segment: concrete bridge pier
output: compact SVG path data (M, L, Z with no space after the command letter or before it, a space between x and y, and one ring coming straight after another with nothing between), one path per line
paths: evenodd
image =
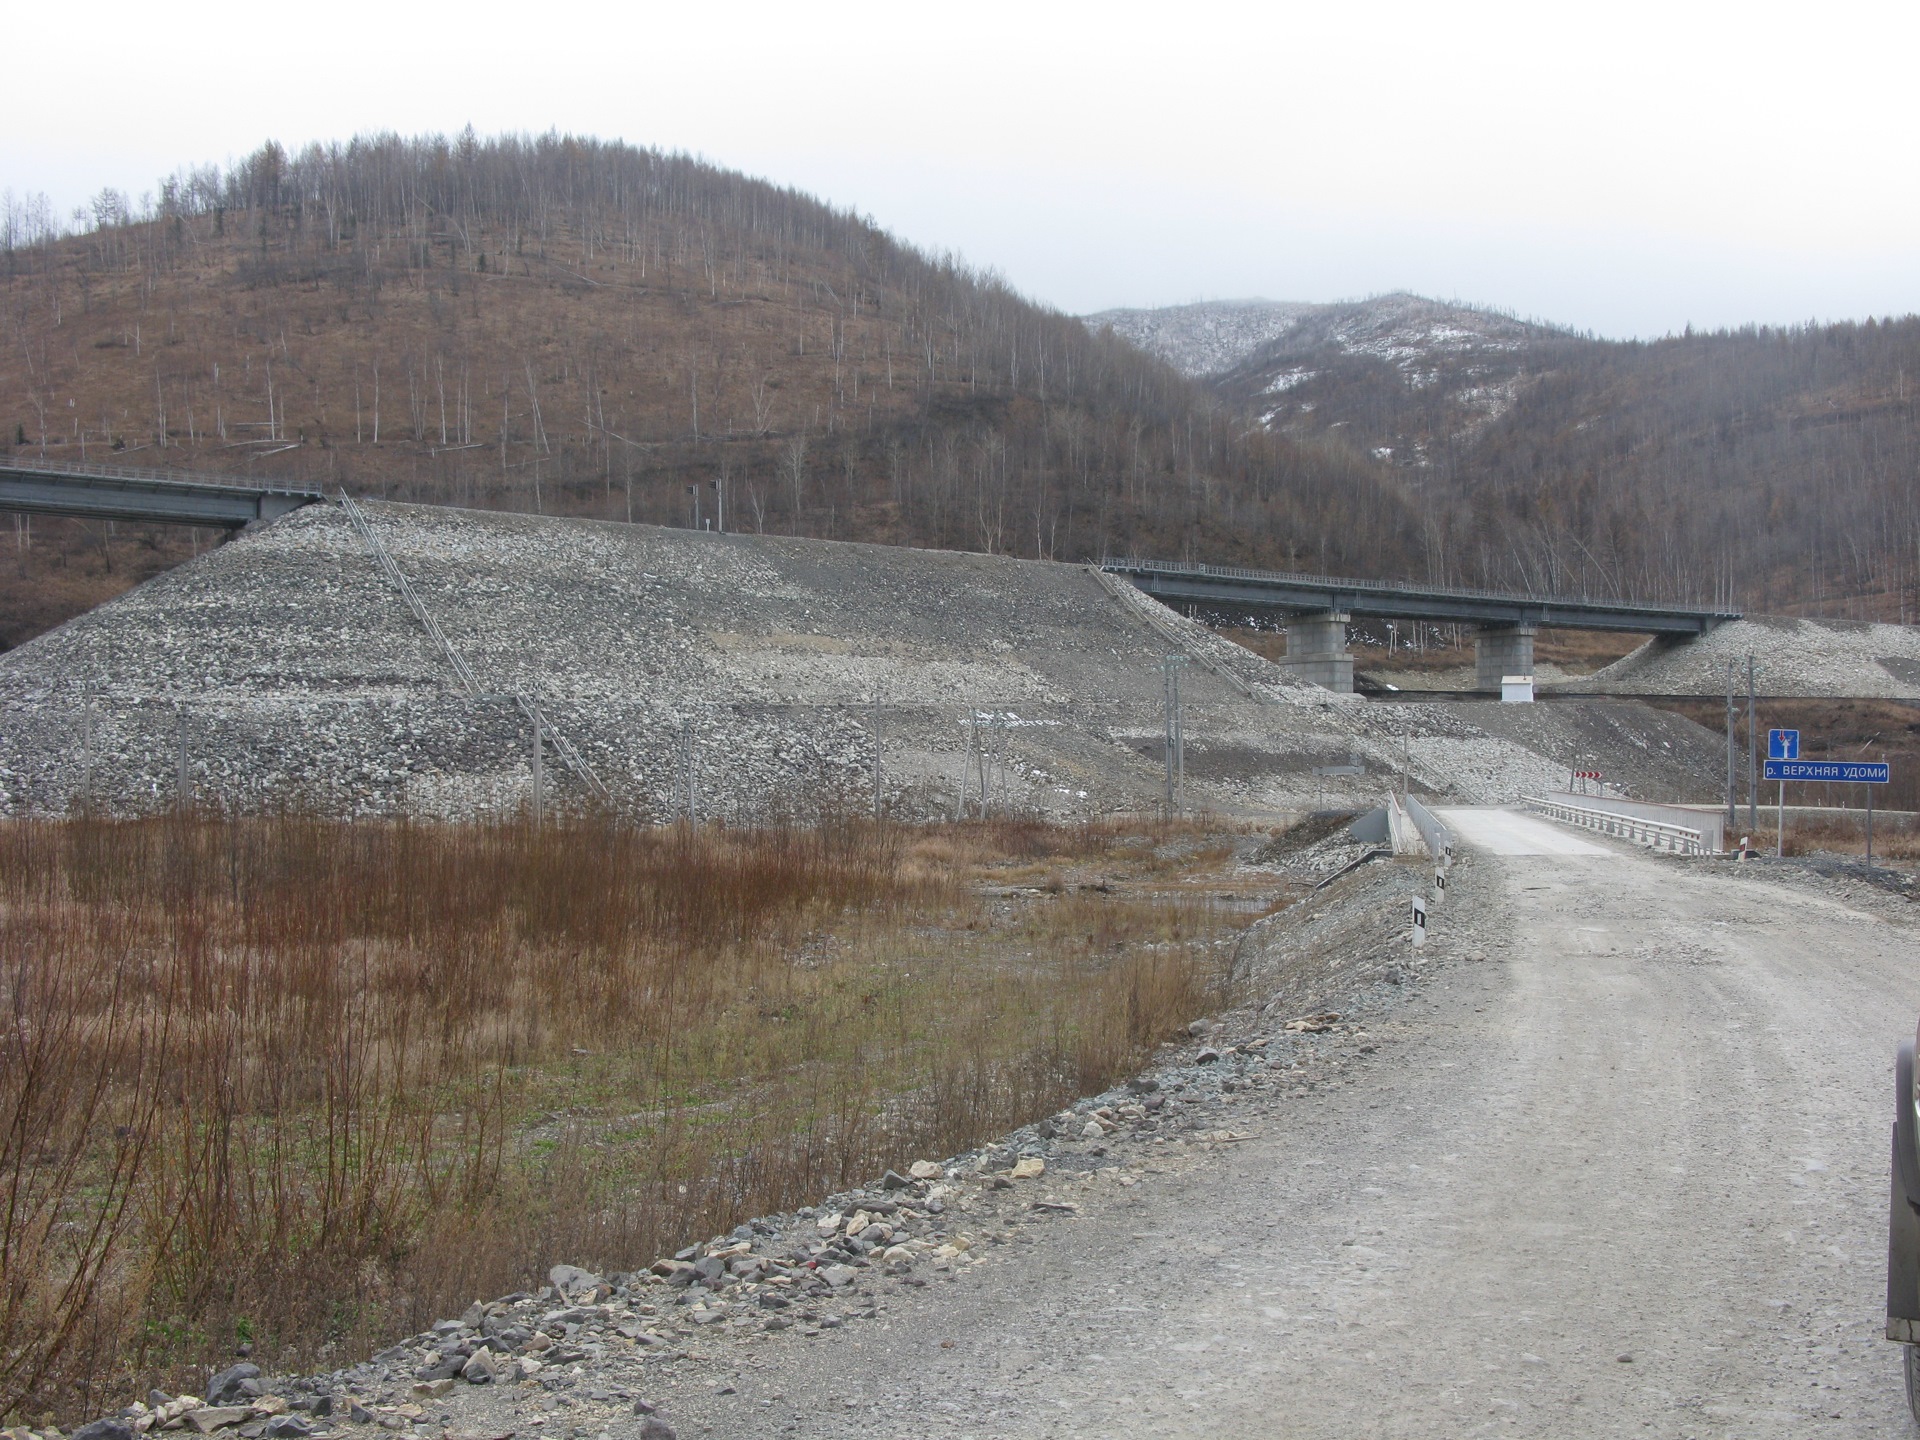
M1534 642L1537 628L1530 624L1480 625L1475 634L1476 671L1475 688L1480 691L1501 692L1503 675L1532 675L1534 671Z
M1294 677L1340 693L1352 693L1354 661L1346 646L1348 624L1352 616L1342 610L1290 615L1287 620L1287 653L1280 662Z

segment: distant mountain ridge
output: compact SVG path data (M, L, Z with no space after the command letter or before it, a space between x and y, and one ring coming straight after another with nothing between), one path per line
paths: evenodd
M1920 615L1920 317L1674 335L1651 341L1612 341L1478 307L1395 293L1329 305L1244 300L1082 317L1197 378L1256 430L1382 466L1420 510L1426 574L1487 579L1528 589L1697 598L1759 610L1907 621Z
M1153 309L1117 308L1081 317L1095 333L1105 328L1145 351L1165 361L1190 378L1204 378L1231 370L1270 342L1286 334L1318 306L1307 303L1254 299L1204 302Z
M1259 299L1203 302L1155 309L1113 309L1081 317L1096 332L1106 328L1194 379L1213 379L1271 362L1312 357L1320 353L1373 356L1407 369L1420 369L1434 355L1454 355L1473 350L1515 350L1534 340L1565 335L1558 327L1521 320L1495 310L1433 300L1402 291L1359 300L1324 303L1274 301Z

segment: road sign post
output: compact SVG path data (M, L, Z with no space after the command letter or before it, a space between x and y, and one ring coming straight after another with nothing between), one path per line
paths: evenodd
M1779 782L1779 812L1776 857L1784 857L1784 786L1787 781L1822 783L1857 783L1871 786L1890 783L1890 764L1886 762L1846 761L1805 761L1798 759L1799 732L1790 730L1769 731L1769 759L1765 762L1764 777ZM1869 787L1866 824L1867 846L1866 867L1871 872L1871 820L1873 791Z

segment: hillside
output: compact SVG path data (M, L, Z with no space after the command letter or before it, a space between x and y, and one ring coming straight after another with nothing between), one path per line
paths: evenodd
M1337 447L1246 431L1213 395L1129 345L1020 298L997 278L903 246L858 214L687 157L564 137L480 139L376 136L292 155L269 143L228 172L183 171L145 208L103 191L85 233L61 234L30 207L11 206L0 229L8 334L0 358L0 452L302 478L376 497L681 525L724 518L728 528L1071 559L1129 550L1389 573L1411 558L1415 526L1389 475ZM0 642L12 644L192 552L192 536L35 520L0 576Z
M1311 304L1255 300L1219 301L1153 309L1115 309L1082 316L1084 323L1096 332L1106 329L1171 365L1183 375L1199 379L1223 373L1240 364L1271 341L1288 333L1306 316L1320 308Z
M1156 309L1118 309L1085 316L1083 322L1097 332L1106 328L1193 378L1218 379L1244 372L1274 383L1265 393L1279 393L1307 377L1310 367L1353 356L1382 360L1412 378L1426 376L1437 359L1474 353L1497 354L1558 333L1550 327L1481 309L1395 293L1361 300L1323 304L1261 300L1206 302Z
M1413 572L1433 579L1555 592L1582 591L1731 601L1750 610L1903 621L1920 612L1920 474L1913 377L1920 372L1920 319L1679 335L1652 342L1609 342L1472 308L1392 294L1345 305L1220 307L1208 320L1215 334L1273 332L1231 364L1208 366L1207 382L1223 400L1272 433L1340 447L1399 476L1422 509L1423 552ZM1189 364L1197 351L1177 340L1185 306L1160 330L1136 317L1126 330L1174 364Z

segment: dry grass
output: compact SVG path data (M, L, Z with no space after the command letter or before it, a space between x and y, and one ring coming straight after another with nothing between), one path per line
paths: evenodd
M795 1206L919 1156L951 1154L1129 1072L1174 1028L1221 1000L1223 935L1250 916L1215 909L1195 883L1226 851L1201 831L997 824L914 830L849 823L809 830L643 831L594 825L465 827L203 817L17 822L0 834L0 1230L0 1414L78 1413L226 1354L243 1338L266 1363L333 1363L531 1278L557 1259L624 1269L758 1213ZM1089 874L1120 882L1104 891L1074 883Z
M1785 854L1791 858L1817 855L1864 856L1866 841L1864 809L1850 814L1795 813L1790 807L1786 820ZM1877 810L1873 818L1873 855L1876 864L1911 866L1920 861L1920 820L1911 812L1888 815ZM1734 845L1742 835L1749 838L1754 849L1762 854L1774 854L1778 841L1777 810L1762 805L1756 826L1747 826L1745 805L1739 807L1740 825L1729 832L1729 846Z

